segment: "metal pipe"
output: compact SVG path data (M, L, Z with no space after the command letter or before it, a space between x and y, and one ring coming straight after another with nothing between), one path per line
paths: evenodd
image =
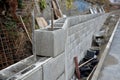
M52 0L51 1L51 29L53 32L53 25L54 15L52 3Z

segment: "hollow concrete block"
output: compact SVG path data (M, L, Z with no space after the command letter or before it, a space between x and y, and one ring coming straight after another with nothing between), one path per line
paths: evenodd
M66 35L66 31L60 28L58 29L59 28L55 28L55 30L51 31L47 29L37 30L35 30L35 37L34 35L35 43L35 52L37 55L46 56L56 57L57 56L63 52L65 51L65 47Z
M60 80L57 78L60 78L61 74L63 74L65 69L65 53L64 53L62 54L61 54L58 56L54 58L53 58L49 61L43 65L42 64L43 70L43 80L58 80L56 79Z

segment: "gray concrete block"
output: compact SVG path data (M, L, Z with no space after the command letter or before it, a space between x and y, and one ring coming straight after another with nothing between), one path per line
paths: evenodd
M72 48L72 44L68 44L70 45L67 45L66 49L66 53L67 53L71 52Z
M79 39L79 31L75 33L75 39Z
M82 23L75 25L69 28L68 34L69 36L79 31L82 31L83 27L84 29L84 24Z
M20 72L16 74L13 78L17 78L16 79L12 79L12 78L9 80L43 80L42 69L41 65L35 65L37 66L33 67L33 69L26 71L28 70L22 71L25 73ZM27 69L27 68L26 67L26 69ZM28 67L28 69L29 69L29 68Z
M66 19L67 18L62 18L58 20L54 23L64 23Z
M69 80L70 80L74 74L75 70L75 67L74 69L75 65L74 67L72 66L71 65L68 69L68 74L69 72L68 79Z
M42 77L42 68L36 71L33 71L30 73L24 76L21 80L43 80Z
M43 65L43 78L44 76L43 80L57 80L60 75L64 73L65 67L65 54L64 53L60 55L55 58L54 58Z
M59 29L52 31L47 30L43 29L45 30L36 30L35 33L35 39L34 37L35 41L35 52L37 55L48 56L55 57L65 51L65 46L66 38L66 34L65 30L61 29Z
M68 19L70 23L69 27L71 27L79 23L79 19L78 16L73 16L75 17L69 17Z
M70 43L72 43L75 39L75 34L72 34L70 37Z
M106 16L100 14L96 14L94 15L86 15L78 17L79 16L72 17L68 19L66 19L67 21L62 20L57 22L55 25L61 27L63 24L64 29L62 30L63 29L56 31L52 31L54 32L49 31L41 30L43 31L38 30L38 31L39 32L35 31L36 36L35 37L36 41L39 41L37 42L36 43L36 50L37 54L41 55L41 51L43 56L51 56L55 57L56 58L54 58L46 63L42 66L43 68L43 80L65 80L65 78L66 76L68 80L73 76L75 67L73 58L76 56L78 56L78 59L79 61L84 57L86 50L90 48L91 47L92 37L93 34L100 29L104 22L106 18ZM64 52L65 50L65 55L60 53ZM63 72L68 73L64 75ZM67 40L66 37L66 33L67 35ZM65 60L66 62L66 67L65 64ZM65 22L64 24L61 22ZM61 41L63 42L61 45ZM46 35L47 37L47 38L45 37ZM63 75L61 76L62 73ZM66 44L65 42L66 40ZM64 47L63 45L64 43ZM66 54L66 58L65 56ZM56 57L54 56L58 56ZM58 40L55 40L56 39ZM46 42L48 43L45 43ZM46 46L43 46L44 45ZM66 69L68 70L65 70Z
M54 27L58 28L62 28L63 27L63 23L54 23Z
M67 39L66 43L67 41L67 45L71 44L70 43L70 36L68 36Z
M56 80L65 80L65 74L64 73Z

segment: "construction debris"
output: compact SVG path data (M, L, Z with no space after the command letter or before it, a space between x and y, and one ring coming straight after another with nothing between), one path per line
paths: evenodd
M42 17L37 17L36 19L37 25L38 23L39 28L43 28L49 25L47 24L46 20Z
M82 61L81 61L79 65L78 66L77 57L74 58L75 64L75 66L76 70L75 70L77 78L80 80L80 79L87 78L87 80L89 80L89 79L93 73L95 69L97 64L98 64L99 61L96 54L100 54L98 53L98 49L97 51L95 50L87 50L87 52L85 56Z
M78 58L76 57L74 57L75 66L75 70L77 78L80 80L80 74L79 67L77 66L79 66L78 62Z
M57 19L61 17L62 17L62 13L56 0L52 0L51 4L54 12L54 18Z

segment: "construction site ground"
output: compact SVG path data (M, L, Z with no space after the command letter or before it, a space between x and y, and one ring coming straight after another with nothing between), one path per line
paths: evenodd
M120 63L119 65L120 61L119 58L120 58L119 54L120 48L119 50L120 44L119 38L120 38L119 36L120 28L119 29L120 25L119 23L117 29L115 32L115 34L111 45L107 55L103 64L103 65L102 69L98 78L98 80L119 80L120 79L119 74L120 76L120 70L119 72L120 69L119 67Z
M105 26L109 28L105 42L105 43L100 46L100 51L99 60L103 59L103 55L106 55L107 53L107 56L105 56L105 60L102 61L104 62L99 62L98 66L99 68L96 68L96 70L94 74L93 75L94 78L90 78L93 80L93 79L104 80L108 80L109 77L109 80L119 80L119 68L117 67L115 68L116 67L111 67L116 65L118 66L119 64L119 57L117 61L117 58L115 56L119 56L117 54L117 52L120 52L118 51L117 50L114 54L114 50L115 52L114 48L115 49L114 47L117 43L119 46L118 35L120 34L116 33L118 34L114 33L116 34L114 35L118 37L113 37L113 41L111 47L109 44L110 49L108 49L108 53L105 52L106 48L108 47L109 41L111 37L112 33L113 35L113 30L114 30L119 20L120 15L118 11L117 13L114 13L109 16L106 21L104 25L102 26ZM113 74L116 73L117 72L118 70L118 72L116 76ZM102 69L103 70L100 70L100 64ZM117 28L117 33L119 30L119 28ZM116 46L117 48L118 50L118 46ZM114 72L115 73L111 73L113 72L112 71ZM116 55L114 56L112 55ZM111 41L110 42L111 44Z

